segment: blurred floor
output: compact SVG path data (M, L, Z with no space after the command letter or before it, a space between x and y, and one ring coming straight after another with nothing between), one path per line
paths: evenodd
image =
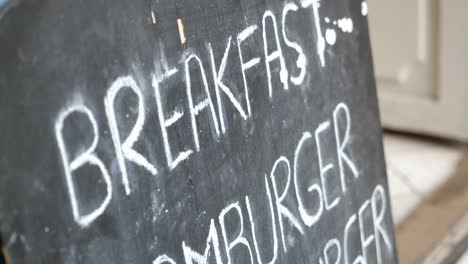
M442 142L434 142L430 139L405 135L386 133L384 136L384 143L390 191L391 200L393 207L393 214L395 226L400 224L420 203L424 198L442 184L452 175L463 155L463 149L457 144Z
M458 264L464 264L468 263L468 253L465 253L459 260L457 263Z
M441 259L448 260L444 256L453 251L451 243L453 238L447 237L451 229L462 217L468 211L468 162L466 146L459 143L439 140L431 138L406 135L386 132L384 136L384 143L393 216L396 229L400 263L446 263L437 261ZM445 254L430 254L437 249ZM441 241L451 241L446 245ZM468 263L465 259L458 263ZM457 244L458 256L460 246Z

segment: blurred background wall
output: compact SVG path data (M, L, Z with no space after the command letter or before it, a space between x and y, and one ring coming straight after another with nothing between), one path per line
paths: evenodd
M382 124L385 129L384 142L393 215L396 228L398 249L400 263L468 263L468 80L468 0L369 0L368 4L369 12L369 22Z
M468 141L468 23L467 19L468 1L464 0L374 0L368 1L371 37L383 125L387 128L439 136L447 138Z

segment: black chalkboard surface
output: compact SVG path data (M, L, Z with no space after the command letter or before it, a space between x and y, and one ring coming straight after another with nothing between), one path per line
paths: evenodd
M178 263L396 263L396 254L367 24L367 2L355 0L163 0L61 0L19 1L2 2L0 22L0 125L0 232L12 263L136 263L141 264Z

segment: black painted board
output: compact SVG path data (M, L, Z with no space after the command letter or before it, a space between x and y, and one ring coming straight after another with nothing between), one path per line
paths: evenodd
M2 1L0 24L0 233L12 263L358 263L397 263L396 254L367 21L367 3L356 0L303 1L265 0L100 0L63 0L19 1Z

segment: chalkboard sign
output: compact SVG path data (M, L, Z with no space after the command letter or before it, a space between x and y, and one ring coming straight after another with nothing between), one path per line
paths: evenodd
M367 22L367 2L354 0L99 0L11 1L2 3L0 23L0 125L0 231L10 263L136 263L140 264L209 263L396 263L396 255Z

